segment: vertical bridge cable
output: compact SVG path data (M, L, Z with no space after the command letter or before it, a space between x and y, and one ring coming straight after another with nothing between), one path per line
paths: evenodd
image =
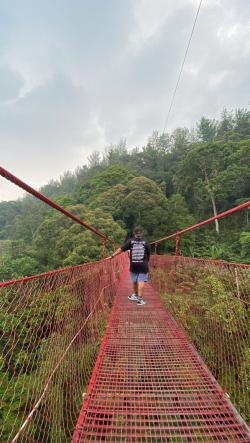
M200 0L193 25L184 56L179 74L177 80L173 94L171 100L166 119L163 130L163 134L167 128L168 123L170 115L173 105L176 94L180 81L182 73L185 63L189 49L193 35L194 31L197 21L200 10L202 3L203 0Z

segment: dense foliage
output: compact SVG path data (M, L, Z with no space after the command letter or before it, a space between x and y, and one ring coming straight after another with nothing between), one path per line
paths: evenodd
M113 261L113 267L109 266L109 262L101 261L72 268L67 268L58 273L45 274L21 283L12 283L0 289L1 310L0 317L0 442L8 442L12 440L32 409L37 404L32 417L22 435L21 440L28 443L47 442L63 442L70 441L79 413L82 401L82 395L86 391L97 355L115 293L114 289L122 266L123 256ZM41 403L37 403L43 394L46 385L46 394Z
M119 243L123 242L127 232L131 232L136 224L142 224L147 240L154 240L250 199L250 112L238 110L233 114L223 111L220 121L209 120L203 117L195 130L190 131L185 128L178 128L171 135L154 132L145 147L128 150L123 139L119 144L109 146L103 155L96 151L90 156L88 165L81 166L74 173L66 172L59 181L52 181L41 189L43 193L74 214L92 225ZM27 194L22 200L0 203L0 281L40 273L47 270L94 261L101 257L101 241L91 233ZM207 257L248 263L250 259L250 228L248 210L182 237L179 252L195 257ZM175 313L194 333L193 339L198 347L203 347L204 357L211 367L214 361L212 343L204 344L202 321L199 327L201 337L195 336L197 319L191 316L187 302L195 300L192 310L206 309L215 319L225 311L225 297L224 282L212 276L199 274L192 291L184 291L176 300ZM20 347L8 362L2 350L6 344L1 342L2 394L8 386L10 398L14 398L7 424L6 439L14 419L18 428L27 413L27 404L20 407L17 382L23 387L34 382L25 348L31 343L20 335ZM229 324L227 320L220 317L219 326L225 333L225 343L233 347L234 328L234 320ZM242 364L232 368L226 377L234 378L237 371L242 373L243 380L247 379L247 369L249 365L249 350L244 347L245 359ZM43 368L47 364L43 354L43 343L39 340L33 343L31 350L33 357L37 351L37 360L43 359ZM198 294L211 294L215 286L219 295L218 300L209 298L209 306L204 307ZM16 311L7 316L8 307L2 313L6 329L16 322ZM246 315L237 299L230 308L233 317ZM159 246L159 253L173 253L174 243L170 241ZM54 297L55 313L60 310L65 300ZM0 419L4 418L9 407L8 398L0 411ZM90 370L95 356L90 354L87 341L83 351L89 356ZM78 393L72 391L69 404L79 404ZM51 396L63 394L60 386L55 384ZM227 386L217 366L214 370L223 386ZM37 441L36 428L33 428L28 441ZM190 284L190 273L183 274L184 286ZM16 368L24 367L21 377L17 380L15 376ZM167 289L165 294L167 303L173 302ZM55 431L51 425L49 438L54 440ZM235 401L241 409L242 396ZM34 319L38 325L41 319L38 313ZM107 254L111 252L112 246L107 243ZM39 308L43 314L43 302L41 298ZM99 331L102 324L97 318ZM0 332L3 323L0 318ZM46 342L50 341L51 337L46 337Z
M244 269L225 266L203 264L202 262L189 259L176 263L164 262L165 258L162 262L158 263L156 268L152 268L151 276L154 286L158 288L166 305L182 325L216 379L247 422L250 420L249 410L250 394L250 359L249 336L249 313L250 269Z
M186 128L177 128L171 135L154 132L145 147L128 150L124 139L116 145L110 145L102 155L98 152L91 153L88 164L78 168L74 173L66 172L59 181L52 181L41 189L43 193L105 233L118 242L122 242L127 231L132 231L136 224L142 225L149 240L153 240L223 211L249 199L250 195L250 112L243 110L236 110L234 114L224 110L219 121L212 120L202 117L195 130L190 131ZM100 242L91 234L30 196L26 196L22 200L0 203L0 280L13 278L24 275L29 275L53 268L82 263L100 258ZM180 246L181 252L187 255L212 257L234 261L249 262L250 248L250 228L248 210L237 215L200 230L198 234L190 234L183 237ZM174 243L169 242L161 246L160 252L172 252Z

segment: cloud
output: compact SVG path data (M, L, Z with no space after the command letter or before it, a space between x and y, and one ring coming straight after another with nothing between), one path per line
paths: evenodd
M13 71L12 69L7 66L0 66L0 83L1 87L0 92L0 103L3 102L7 102L14 99L17 99L21 91L21 89L24 84L23 80L21 76L18 72Z
M51 178L60 175L64 170L76 167L81 157L85 157L93 148L101 130L97 123L87 94L82 87L74 86L71 80L60 74L55 76L42 85L31 90L16 102L0 107L1 159L4 158L4 164L13 164L17 174L21 174L29 170L30 181L37 187L36 183L43 184ZM90 142L84 149L83 141Z
M52 178L57 178L67 169L72 169L84 163L91 152L96 149L103 150L107 144L116 142L122 137L126 137L129 146L142 145L154 129L162 130L198 5L199 0L127 0L108 0L104 2L92 0L70 2L66 0L40 1L24 0L21 7L17 0L12 1L2 0L0 19L1 34L0 45L0 148L1 164L37 188ZM243 0L210 0L203 3L169 121L169 131L178 126L193 126L201 116L218 117L223 107L246 107L250 99L249 89L250 55L250 3ZM16 197L15 191L5 191L5 182L0 180L0 199Z

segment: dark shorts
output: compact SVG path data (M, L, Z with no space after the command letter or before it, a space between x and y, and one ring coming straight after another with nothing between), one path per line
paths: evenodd
M146 282L148 281L148 273L138 273L130 272L131 279L133 283L135 283L139 281Z

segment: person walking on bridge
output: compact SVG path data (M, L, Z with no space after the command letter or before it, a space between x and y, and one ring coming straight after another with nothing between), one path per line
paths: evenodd
M143 231L141 227L137 226L134 231L134 237L127 240L124 245L119 248L112 254L111 259L122 252L129 251L130 255L130 271L131 279L133 283L134 293L127 297L131 300L136 301L139 305L143 305L147 302L143 299L144 283L148 281L148 264L150 256L150 248L149 244L143 237Z

